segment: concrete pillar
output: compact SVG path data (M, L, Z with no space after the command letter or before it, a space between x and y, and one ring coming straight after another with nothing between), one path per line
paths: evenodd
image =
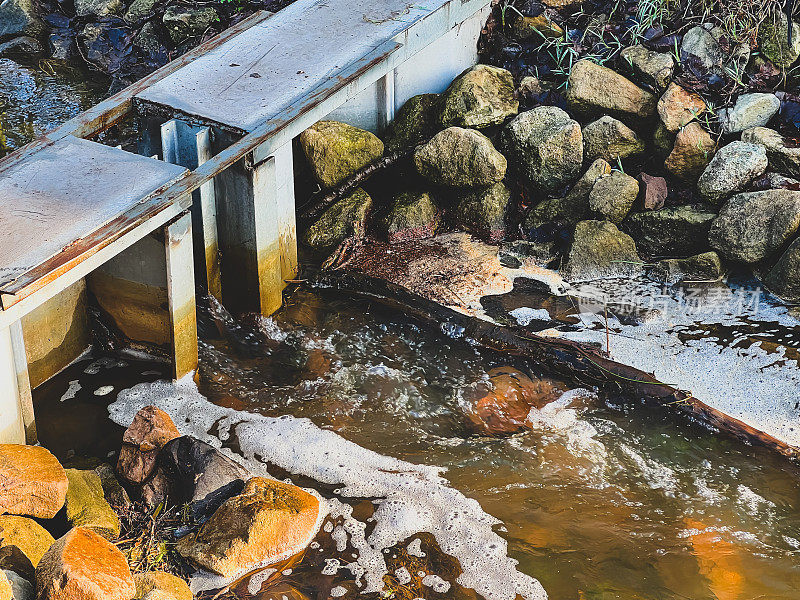
M7 327L0 329L0 443L35 443L37 439L32 400L21 323L17 321Z
M186 213L117 255L87 277L87 284L105 315L122 335L135 344L139 343L143 348L167 357L174 366L174 376L178 379L197 366L197 340L193 251L191 215Z
M395 103L395 70L391 69L385 76L378 80L376 88L377 94L378 129L382 132L394 120L396 108Z
M234 313L258 312L266 316L272 314L281 306L284 274L293 274L296 270L296 251L294 217L293 177L291 173L291 148L280 151L256 165L250 164L250 156L241 160L216 177L217 223L222 262L222 292L224 305ZM215 150L220 151L217 138L223 137L215 135ZM282 253L281 235L282 231L284 240Z
M216 202L213 182L208 182L193 193L193 203L191 208L195 253L195 271L198 284L216 298L221 300L220 262L216 220ZM160 131L162 155L165 162L181 165L193 170L214 156L210 141L212 134L209 127L194 126L180 120L174 119L162 124Z

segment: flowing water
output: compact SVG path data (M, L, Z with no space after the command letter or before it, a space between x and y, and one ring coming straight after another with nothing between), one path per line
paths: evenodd
M542 598L541 587L554 600L612 599L787 600L800 598L800 477L796 466L769 452L714 434L663 409L646 408L628 400L582 391L530 413L530 430L504 438L475 435L468 417L476 399L489 390L489 369L512 365L535 377L544 375L532 364L510 364L501 357L482 354L464 339L421 328L398 315L372 305L298 292L275 318L225 323L222 336L205 327L199 382L167 383L163 364L87 356L36 390L41 441L64 460L81 453L113 458L122 430L138 407L154 402L172 414L181 431L208 440L254 468L308 487L328 499L331 514L307 553L235 584L236 597L286 600L337 598L445 598L486 599ZM3 105L3 151L16 148L91 104L100 94L94 87L0 60L0 99ZM672 332L689 346L698 339L713 340L724 360L701 364L715 377L737 384L728 355L740 355L743 339L755 338L771 362L756 367L768 375L757 381L740 376L736 393L765 397L773 375L798 356L775 345L795 346L796 330L782 317L771 324L718 320L703 326L681 322ZM649 346L624 345L637 331L612 318L615 351L640 361ZM522 324L541 314L541 308L521 302L509 307ZM592 327L566 334L602 344L605 331ZM773 387L791 391L792 378L774 376ZM676 362L670 375L680 375L686 364Z

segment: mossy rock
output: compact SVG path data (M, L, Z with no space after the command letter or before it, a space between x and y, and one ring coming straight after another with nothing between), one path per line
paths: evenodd
M44 554L55 541L52 535L33 519L14 515L0 515L0 548L7 546L16 546L30 561L34 569Z
M426 144L418 148L414 155L414 163L418 173L436 185L458 188L488 187L502 180L507 171L507 159L497 151L488 137L474 130L456 127L451 127L440 132Z
M358 171L381 157L384 151L384 144L378 137L369 132L344 123L333 121L320 121L299 135L299 141L316 179L323 187L333 187L341 183Z
M685 258L672 258L659 261L652 267L648 269L648 276L657 281L672 284L680 282L711 282L719 280L723 273L722 263L719 256L716 252L710 251Z
M161 571L151 571L147 572L134 574L134 579L136 586L136 598L142 600L192 600L193 596L189 587L184 580L174 575Z
M396 151L416 144L433 136L439 128L438 121L438 116L440 96L436 94L420 94L409 99L396 114L394 120L385 131L383 137L387 151Z
M776 66L783 70L789 69L797 60L800 55L800 27L796 22L792 21L792 45L788 44L788 22L784 12L776 11L774 15L766 20L759 26L758 41L760 52Z
M364 230L368 213L372 207L372 198L362 189L358 187L353 194L335 203L324 212L318 221L308 228L304 237L305 244L319 251L331 250L347 238L360 233Z
M83 526L92 530L108 539L113 539L119 536L120 530L120 523L116 514L106 500L100 477L94 470L65 469L69 483L66 500L66 515L69 522L75 527Z
M440 221L440 212L431 194L425 191L404 191L397 195L389 212L384 220L384 224L388 239L391 243L415 239L431 238L435 233Z
M162 21L169 33L171 39L175 44L179 44L191 38L200 36L215 22L219 20L218 12L211 6L198 7L171 5L165 10Z
M638 254L634 240L629 236L619 230L614 224L607 221L587 220L577 223L572 244L565 269L565 277L571 280L582 280L609 277L621 277L638 275L642 270L642 262Z
M473 191L462 198L457 206L456 217L459 225L464 229L490 242L499 242L505 237L506 229L506 218L511 196L509 189L501 182L490 187Z
M440 117L440 124L442 128L455 126L459 127L481 129L500 124L518 113L519 103L515 96L515 88L513 78L510 72L502 68L485 65L476 65L460 75L442 95L442 105Z
M712 208L702 204L663 208L659 210L631 214L624 224L624 228L636 241L638 247L646 256L659 256L686 257L706 251L709 247L708 234L716 214Z

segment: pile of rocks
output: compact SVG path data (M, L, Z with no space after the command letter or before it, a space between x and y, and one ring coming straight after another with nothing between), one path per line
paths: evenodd
M125 554L114 543L122 531L116 511L132 509L126 489L142 498L147 506L188 504L193 519L174 545L180 554L194 565L229 579L299 553L310 543L326 513L318 498L296 486L254 475L202 441L180 435L167 414L154 407L143 408L126 432L116 469L124 488L107 463L92 469L66 469L43 447L0 444L0 600L191 600L192 594L183 579L162 571L131 573Z
M413 148L413 170L396 178L403 181L386 207L369 223L373 200L363 188L330 208L305 236L306 244L327 252L347 237L371 229L393 242L432 236L445 226L465 230L494 243L521 237L535 242L543 263L559 267L570 280L636 275L644 271L663 281L717 281L723 276L726 262L751 265L772 291L791 300L800 299L800 242L795 240L800 220L800 170L800 150L767 126L781 107L779 98L769 93L742 93L729 108L713 115L703 98L674 80L675 57L634 45L620 53L627 67L624 74L588 60L577 61L569 76L564 107L543 104L520 112L520 101L546 85L528 76L515 87L510 73L495 66L478 65L461 74L442 95L425 94L409 100L380 140L372 134L340 123L319 122L300 138L316 180L324 187L335 185L381 156L385 149ZM707 29L701 26L684 35L683 55L705 54L697 40ZM716 139L708 132L714 119L725 134Z

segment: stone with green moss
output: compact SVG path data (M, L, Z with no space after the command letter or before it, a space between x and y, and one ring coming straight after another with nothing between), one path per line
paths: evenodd
M299 137L300 144L310 165L315 178L324 187L333 187L341 183L358 171L380 158L384 151L384 144L378 137L369 132L344 123L333 121L320 121L303 132Z
M657 281L673 284L680 282L711 282L719 280L724 272L719 255L715 251L710 251L684 258L671 258L658 261L655 265L648 269L648 276Z
M770 291L791 302L800 302L800 237L790 245L770 271L765 279L765 283Z
M383 136L387 150L393 151L412 146L433 136L438 129L439 94L420 94L409 99L397 113L394 120L388 127Z
M486 65L476 65L460 75L442 95L442 106L439 120L442 128L455 126L459 127L481 129L504 123L508 118L518 114L519 103L514 94L515 88L513 78L510 72L502 68Z
M65 469L69 485L65 502L67 520L75 527L86 527L109 539L113 539L119 536L120 530L120 523L116 514L106 500L101 480L97 473L92 470Z
M663 208L659 210L631 214L624 224L624 228L635 240L639 249L648 256L686 257L709 250L708 234L716 214L712 208L702 204Z
M192 600L193 596L189 587L184 580L174 575L161 571L151 571L147 572L134 574L134 579L136 586L136 598L139 600Z
M511 196L509 189L501 182L491 187L472 191L461 199L457 207L456 216L457 222L463 229L480 237L490 242L499 242L505 237L506 229L506 219Z
M418 173L434 184L457 188L486 187L501 181L505 175L507 167L507 159L496 150L489 138L477 131L456 127L451 127L438 133L427 143L417 149L414 155L414 163Z
M324 212L318 221L308 228L304 237L305 244L317 250L322 251L331 250L347 238L356 235L361 235L365 229L367 216L372 206L372 198L362 189L358 187L353 194L335 203Z
M615 171L598 179L589 194L589 210L600 218L608 220L616 224L620 224L630 211L639 193L639 184L636 179L620 171Z
M201 36L213 23L219 19L217 11L212 6L196 7L177 5L171 5L165 10L162 21L169 33L170 37L175 44L179 44L189 39Z
M788 23L785 13L776 10L773 15L768 18L760 25L758 33L758 43L761 54L770 60L774 65L783 70L789 69L797 60L800 55L800 27L796 22L792 21L792 44L789 46L788 35Z
M384 220L384 224L389 242L393 243L407 240L428 238L434 235L439 224L440 218L440 212L431 194L425 191L404 191L397 195L389 212Z
M33 567L35 568L45 553L55 541L52 535L33 519L15 515L0 515L0 550L7 546L15 546L30 560Z
M583 280L608 277L621 277L638 275L642 270L643 264L638 254L634 240L629 236L619 230L613 223L607 221L588 220L577 223L571 248L565 268L565 278L572 280Z

